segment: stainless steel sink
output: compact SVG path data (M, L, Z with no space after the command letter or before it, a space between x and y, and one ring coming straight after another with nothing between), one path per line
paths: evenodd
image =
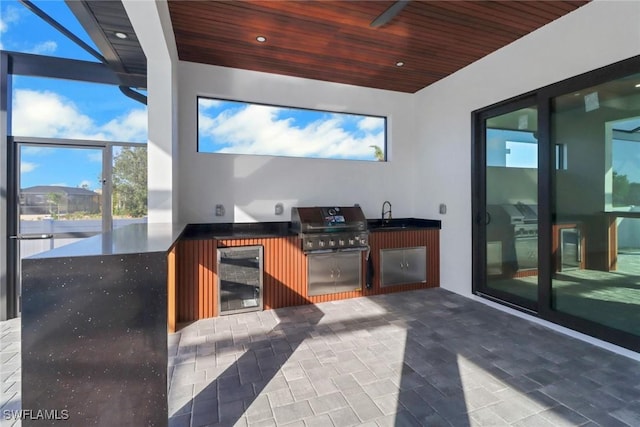
M404 229L417 226L412 224L412 219L408 218L396 218L398 219L384 220L372 220L368 222L369 229L378 231L383 230L395 230Z
M367 225L370 231L395 231L409 229L424 229L435 228L440 229L441 225L440 221L417 218L394 218L389 220L375 219L371 219L367 221Z

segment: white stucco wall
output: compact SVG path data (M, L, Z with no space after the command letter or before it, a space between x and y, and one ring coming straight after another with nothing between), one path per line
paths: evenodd
M441 286L461 294L470 295L472 279L471 212L471 112L478 109L591 70L640 54L640 2L598 0L584 6L417 93L415 97L418 143L416 148L414 168L417 174L414 195L416 216L443 219L441 239ZM445 202L448 206L447 215L438 216L438 202Z
M415 172L412 167L415 145L413 94L407 94L284 76L191 63L181 61L178 65L179 111L179 216L181 221L191 223L222 222L289 221L291 206L360 204L368 217L380 217L382 203L387 199L392 203L394 217L413 215ZM269 104L388 117L388 162L376 162L293 158L264 156L197 153L197 105L196 98L200 96ZM224 205L226 213L223 217L214 216L216 203ZM284 215L275 216L275 203L284 203Z
M178 169L177 102L177 81L176 68L178 60L177 51L169 14L167 2L147 0L123 0L123 4L146 56L147 60L148 128L148 222L153 223L169 223L178 221L177 198Z

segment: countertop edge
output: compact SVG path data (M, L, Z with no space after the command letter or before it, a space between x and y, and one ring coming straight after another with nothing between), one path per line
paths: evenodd
M142 224L132 224L73 243L25 258L25 260L71 257L81 257L148 253L163 252L169 252L181 237L187 224L167 223L144 223Z
M70 257L116 255L161 252L169 252L179 240L208 240L273 238L298 236L295 232L291 231L290 222L283 221L279 222L229 223L152 223L132 224L64 246L30 256L24 260ZM433 229L441 229L441 221L417 218L402 218L409 221L405 227L369 227L371 233L398 231L409 231ZM368 220L369 225L381 220Z

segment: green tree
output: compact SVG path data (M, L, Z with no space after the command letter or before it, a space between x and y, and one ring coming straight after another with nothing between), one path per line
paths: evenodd
M640 183L635 182L631 182L629 185L629 190L627 198L627 204L629 205L640 206Z
M63 199L63 194L59 193L52 192L47 194L47 201L49 204L49 212L56 220L60 212L60 204ZM54 208L55 205L55 210Z
M626 175L621 175L614 171L613 176L612 202L613 206L624 206L628 204L628 199L630 184L628 179Z
M121 152L114 157L113 176L113 199L114 213L122 215L128 215L134 217L141 217L147 215L147 151L146 147L124 147Z
M374 158L378 161L384 161L385 159L384 153L382 149L379 146L375 145L370 145L370 147L374 149Z

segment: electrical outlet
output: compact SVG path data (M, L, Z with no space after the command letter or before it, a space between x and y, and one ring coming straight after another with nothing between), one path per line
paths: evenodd
M442 214L446 214L447 210L447 208L446 204L442 203L439 206L439 213Z
M225 214L225 209L223 205L221 204L217 204L215 207L215 215L218 216L224 216Z

